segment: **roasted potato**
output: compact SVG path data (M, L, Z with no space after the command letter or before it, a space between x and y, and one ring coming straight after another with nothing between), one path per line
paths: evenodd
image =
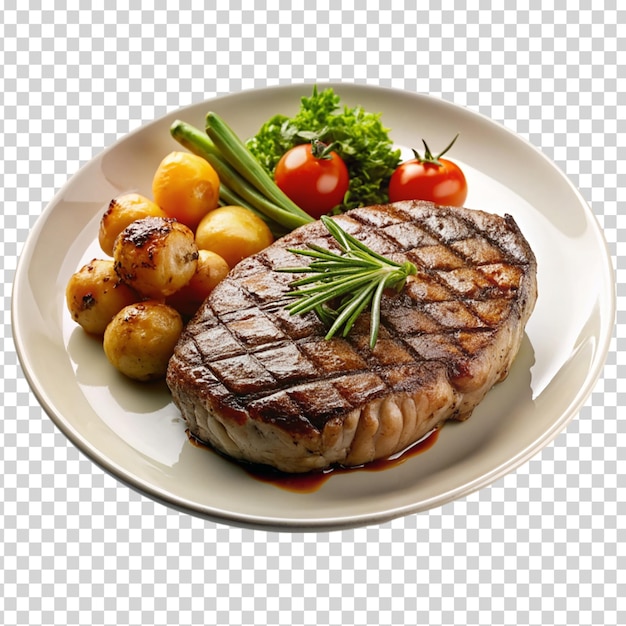
M231 268L243 259L269 246L274 240L271 230L263 220L250 210L240 206L229 205L220 207L209 213L202 219L197 228L195 236L198 248L210 250L224 258Z
M139 295L119 278L114 268L114 262L110 259L94 259L70 277L66 287L66 303L72 317L86 332L96 335L102 335L112 318L124 307L140 299Z
M196 270L198 257L198 249L194 240L194 233L186 226L170 218L148 217L134 221L120 233L115 242L113 254L116 272L123 281L145 297L155 299L164 298L172 294L189 282Z
M167 217L166 213L153 201L138 193L127 193L112 199L100 222L98 238L101 249L109 256L113 256L113 249L115 241L120 232L135 220L150 216L157 217Z
M103 346L105 354L112 365L125 375L133 379L144 382L160 379L165 376L169 360L183 328L183 322L179 313L171 307L161 302L151 300L132 304L121 310L108 325L104 333Z
M167 302L185 316L193 315L213 289L229 273L229 267L226 261L216 253L201 249L199 255L197 269L195 273L187 284L168 298Z

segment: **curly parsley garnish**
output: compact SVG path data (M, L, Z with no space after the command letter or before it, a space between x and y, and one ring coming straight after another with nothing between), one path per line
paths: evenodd
M343 203L339 208L340 213L355 207L388 202L387 190L389 179L400 161L400 150L394 148L387 129L382 124L380 114L367 112L360 106L352 107L340 106L340 98L331 87L318 92L316 85L311 97L302 97L299 111L291 118L281 114L275 115L262 126L256 135L245 142L248 148L268 173L273 175L276 166L282 155L296 145L318 140L328 144L335 144L333 148L345 162L350 176L350 186Z

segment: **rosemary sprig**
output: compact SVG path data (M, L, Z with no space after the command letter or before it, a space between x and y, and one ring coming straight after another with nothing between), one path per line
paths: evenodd
M278 271L293 273L305 273L310 275L290 283L294 289L287 294L297 299L286 307L292 315L314 311L328 328L325 338L329 339L339 333L346 337L362 312L370 305L370 349L374 348L377 341L380 324L380 310L383 293L388 287L401 292L408 277L417 273L416 265L408 261L400 264L375 252L341 228L337 222L324 215L321 220L340 247L340 254L314 244L307 243L308 249L289 249L293 253L315 259L309 265L301 267L283 268Z

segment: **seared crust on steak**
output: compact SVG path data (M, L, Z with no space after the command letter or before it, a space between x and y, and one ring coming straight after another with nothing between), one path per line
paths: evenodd
M342 227L377 252L401 262L409 259L419 269L401 292L384 295L378 343L372 351L369 347L369 315L363 314L347 337L324 340L326 330L315 314L291 316L285 308L293 274L274 271L279 268L301 266L307 259L289 252L288 248L304 248L310 241L336 250L336 244L320 221L301 227L236 266L222 283L218 285L184 331L168 366L167 383L192 435L234 459L269 465L286 472L318 470L337 464L355 466L399 452L448 419L465 420L493 385L505 378L516 355L537 296L535 255L513 219L466 208L440 207L427 202L411 201L356 209L336 218Z

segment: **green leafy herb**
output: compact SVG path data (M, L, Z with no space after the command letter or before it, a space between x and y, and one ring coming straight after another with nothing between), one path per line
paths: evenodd
M302 97L299 111L291 118L281 114L275 115L262 126L256 135L248 140L246 145L268 173L273 175L276 166L282 155L296 145L317 140L331 144L347 165L350 177L350 186L343 203L338 209L342 212L355 207L388 202L387 190L389 179L400 161L400 150L394 148L387 129L382 124L380 114L367 112L360 106L351 107L340 105L340 98L331 87L318 92L316 85L310 97Z
M303 267L285 268L278 271L294 273L308 273L307 277L294 281L291 285L296 288L287 295L297 299L285 307L293 314L302 314L314 311L322 321L329 328L325 338L330 339L340 331L343 337L347 336L360 314L370 305L370 346L373 350L377 341L380 323L381 300L385 290L391 288L401 291L408 277L417 273L417 267L409 261L399 264L375 252L342 229L336 221L324 215L321 220L341 248L341 255L317 245L308 243L308 249L289 249L294 253L315 259L308 265Z

